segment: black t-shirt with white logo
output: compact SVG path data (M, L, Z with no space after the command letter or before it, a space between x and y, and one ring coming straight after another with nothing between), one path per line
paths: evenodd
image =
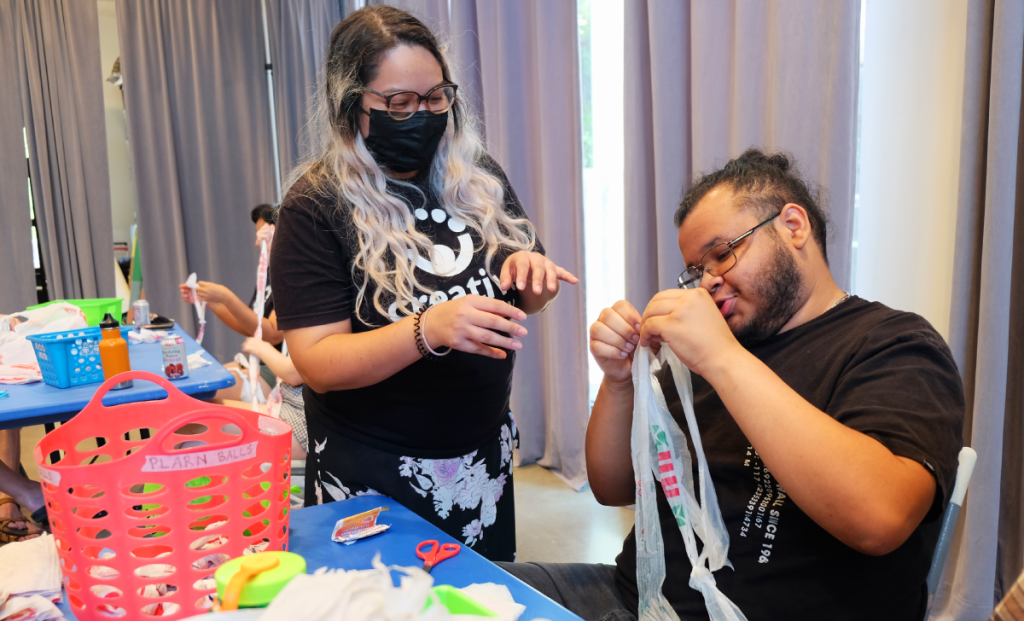
M810 519L784 491L744 435L712 387L699 376L693 375L694 409L709 468L730 540L729 555L735 570L725 568L713 574L721 591L739 606L749 620L913 620L923 618L926 577L957 468L965 406L962 383L950 351L940 335L923 318L854 297L819 317L750 350L800 395L838 421L879 441L896 455L917 461L936 477L936 501L922 523L900 548L884 556L864 555L843 544ZM683 620L708 618L702 595L688 585L691 568L681 535L659 487L658 500L667 571L663 592ZM635 533L630 533L617 560L616 584L627 603L637 606ZM685 433L687 429L679 398L667 368L661 382L670 411ZM850 465L837 462L832 467L856 476ZM856 514L858 507L851 506L845 509Z
M502 361L456 350L438 360L420 360L375 385L320 394L305 386L304 393L307 417L316 417L325 425L377 449L426 458L449 458L469 453L493 437L508 420L514 351ZM360 244L349 206L334 198L316 195L305 180L299 180L287 194L280 211L271 259L278 327L285 330L323 325L351 319L353 334L374 330L404 317L392 300L382 300L388 314L378 314L372 303L373 284L368 285L360 316L354 311L362 273L353 278L352 267ZM419 295L420 304L431 305L471 294L499 299L517 307L520 295L514 288L502 294L497 279L509 249L500 249L492 260L489 275L485 269L486 248L472 228L447 213L422 176L410 181L422 192L389 181L389 192L403 199L414 216L417 230L434 242L435 262L420 255L416 261L416 276L420 283L435 293ZM488 157L479 163L503 182L505 193L504 209L514 218L527 217L501 168ZM535 252L544 252L538 240Z

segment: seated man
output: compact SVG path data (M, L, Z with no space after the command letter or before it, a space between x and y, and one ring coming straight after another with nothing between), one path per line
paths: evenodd
M256 299L256 290L247 306L238 296L225 286L217 283L200 281L196 294L199 300L207 302L207 309L212 312L231 329L244 336L251 337L255 334L257 319L252 307ZM269 276L265 290L264 311L262 321L262 339L279 349L284 338L283 332L278 329ZM252 220L256 227L256 239L255 244L259 249L262 241L267 241L269 251L276 218L276 211L272 205L263 204L254 208L251 213ZM265 398L269 394L276 381L274 374L265 364L261 364L259 382ZM216 400L239 400L241 396L242 382L236 382L234 386L217 391ZM183 300L189 304L194 303L192 290L183 283L179 287ZM230 363L225 366L230 372L240 368L237 363ZM241 370L242 374L246 374L246 370Z
M590 482L597 501L607 505L633 505L639 474L633 472L630 444L634 391L630 365L637 346L669 347L692 372L694 412L729 539L731 565L713 573L718 587L751 620L922 620L926 601L926 576L957 466L965 404L961 380L948 346L924 318L845 294L835 283L827 266L825 214L784 157L752 150L693 183L676 214L680 247L687 269L680 277L681 289L658 293L642 315L625 300L604 311L591 329L591 352L605 373L587 431L586 456ZM508 564L503 567L588 620L636 618L638 607L636 533L629 534L615 565ZM688 585L691 569L681 534L660 487L657 492L666 569L662 592L682 620L709 618L703 596ZM683 410L669 370L659 377L670 412L687 434Z

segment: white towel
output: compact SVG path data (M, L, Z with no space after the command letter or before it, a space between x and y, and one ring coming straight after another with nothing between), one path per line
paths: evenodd
M28 597L34 595L39 595L50 600L59 600L61 591L61 574L58 555L53 535L45 533L38 537L27 541L10 543L0 547L0 590L4 591L11 597Z

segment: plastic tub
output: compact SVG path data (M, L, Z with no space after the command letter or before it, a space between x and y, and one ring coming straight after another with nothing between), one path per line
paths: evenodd
M71 304L79 308L83 311L88 326L98 326L103 319L106 313L111 313L114 317L119 319L122 315L122 298L101 298L99 299L79 299L57 300L29 307L27 310L33 310L45 307L53 304L62 303Z
M45 383L58 388L65 388L104 381L103 369L98 347L101 339L101 329L96 327L26 336L32 344ZM127 342L131 326L121 326L121 335Z
M112 617L130 620L158 617L170 621L207 612L217 589L211 584L216 567L233 557L243 556L254 545L273 552L288 548L291 427L283 421L245 410L205 403L184 395L166 379L148 372L132 371L107 380L79 414L40 441L34 451L71 611L80 621L104 621ZM113 386L127 380L155 382L169 394L166 399L109 406L103 405L102 399ZM138 439L142 427L151 431L151 439ZM54 464L51 456L59 450L64 456Z

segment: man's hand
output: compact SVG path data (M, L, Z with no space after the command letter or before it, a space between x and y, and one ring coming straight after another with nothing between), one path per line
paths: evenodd
M532 293L539 296L546 289L552 293L557 293L559 280L574 284L579 282L578 278L543 255L535 252L520 251L509 256L503 264L499 279L499 287L505 293L514 282L519 292L528 292L527 287L532 284Z
M691 290L674 289L660 292L649 303L642 317L639 344L644 347L659 343L666 343L684 365L696 374L704 376L709 366L726 354L734 353L742 349L706 288Z
M203 281L199 281L196 294L199 299L208 303L226 303L230 298L232 294L225 286L215 283Z
M641 315L629 302L622 300L603 310L598 319L590 328L590 350L595 360L605 375L605 381L620 384L632 383L631 366L635 349L640 339L640 331Z

